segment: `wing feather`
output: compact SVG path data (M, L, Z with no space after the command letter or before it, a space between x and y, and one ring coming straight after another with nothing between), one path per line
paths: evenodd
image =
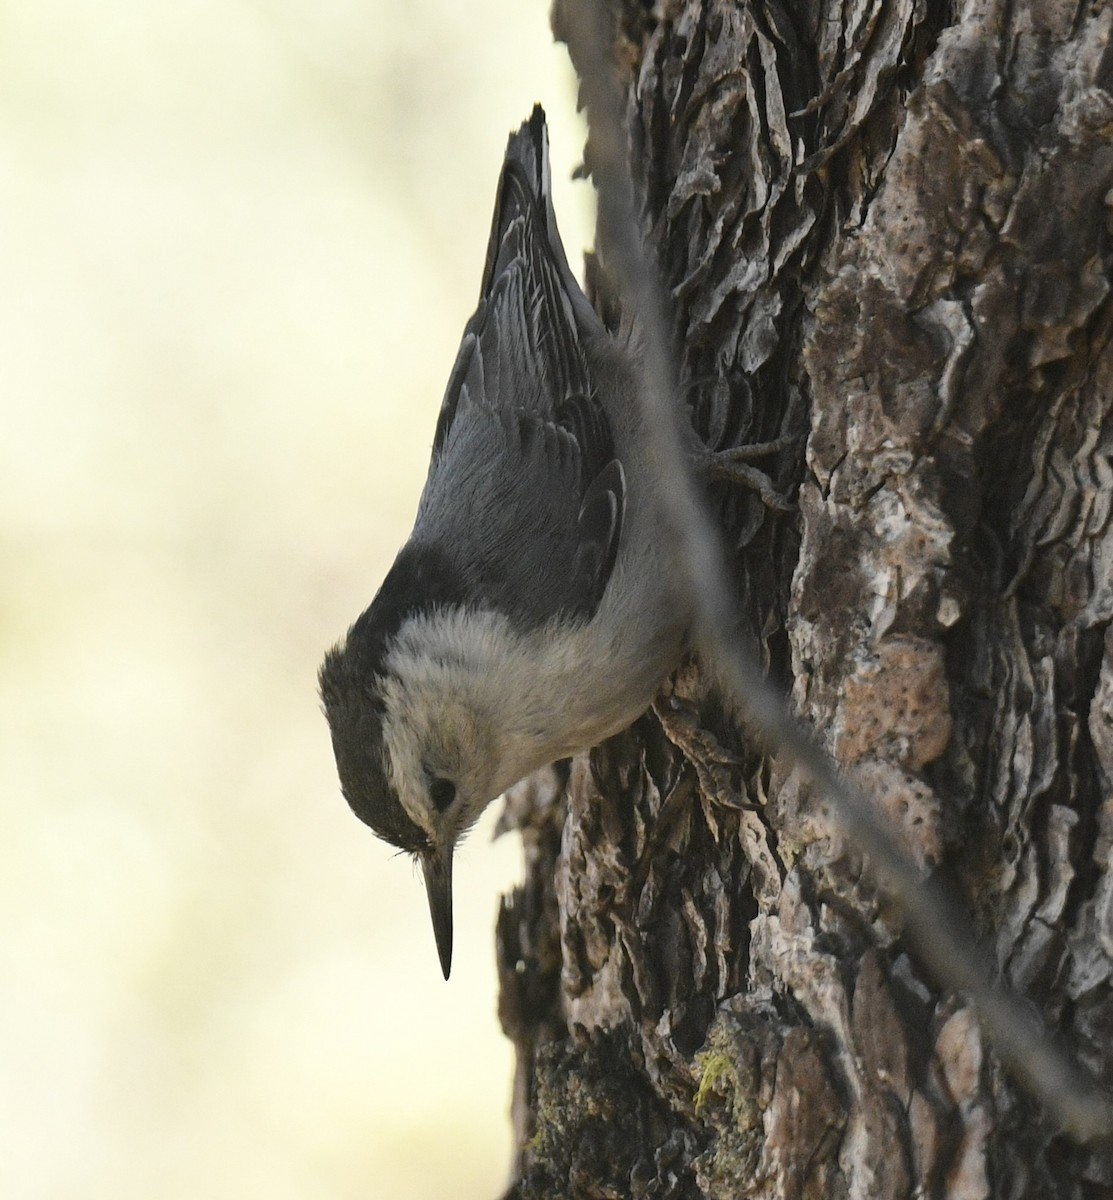
M447 555L475 594L525 623L592 616L601 599L618 553L625 502L625 478L605 412L598 400L582 340L596 333L597 322L570 271L552 218L544 121L540 109L511 139L500 182L480 302L466 328L437 422L431 466L413 535Z

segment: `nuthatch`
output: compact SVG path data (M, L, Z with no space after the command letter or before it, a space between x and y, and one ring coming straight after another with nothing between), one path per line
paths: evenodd
M692 613L664 521L628 343L607 332L570 271L553 216L544 112L539 108L510 138L498 188L478 307L466 327L437 421L430 466L413 531L371 604L325 658L318 676L343 792L353 811L381 837L416 856L422 865L440 963L447 979L452 953L452 859L455 846L493 798L542 766L593 746L629 725L645 710L682 653Z

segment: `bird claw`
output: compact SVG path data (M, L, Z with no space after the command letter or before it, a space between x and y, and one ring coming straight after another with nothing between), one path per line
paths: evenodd
M752 464L752 460L776 453L800 440L797 435L788 435L768 442L743 445L717 451L703 448L698 465L708 482L725 482L753 490L769 509L779 512L792 512L796 507L789 499L777 491L768 475Z

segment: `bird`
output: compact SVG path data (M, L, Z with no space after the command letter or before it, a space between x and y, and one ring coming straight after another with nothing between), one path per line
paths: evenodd
M453 960L452 873L454 849L491 801L536 770L586 750L628 727L643 713L683 655L694 614L656 480L653 441L638 399L637 334L607 329L569 269L553 208L545 113L539 105L509 139L499 180L478 305L466 325L435 426L429 470L411 533L370 604L323 659L318 680L343 795L354 813L381 838L416 857L422 868L440 966L447 981Z

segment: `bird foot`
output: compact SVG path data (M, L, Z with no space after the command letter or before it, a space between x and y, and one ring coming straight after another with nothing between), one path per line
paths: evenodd
M774 454L799 442L801 434L790 434L765 442L748 444L715 451L701 445L697 454L696 466L708 482L726 482L753 490L768 508L780 512L791 512L796 507L787 498L777 491L768 475L753 464L754 460Z

